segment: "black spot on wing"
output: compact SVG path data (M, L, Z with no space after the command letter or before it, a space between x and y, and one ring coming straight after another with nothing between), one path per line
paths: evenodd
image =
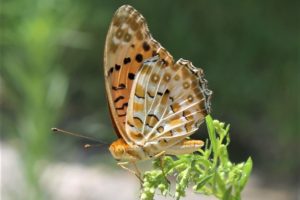
M124 96L120 95L122 96L117 97L114 101L114 103L116 103L121 100L124 99Z
M131 61L130 57L126 57L128 58L124 58L123 63L126 64L130 63Z
M114 67L111 67L108 72L109 76L112 72L113 74Z
M144 51L149 51L150 50L150 46L146 41L145 43L144 41L143 46Z
M157 95L162 96L163 94L164 93L158 92L157 91Z
M115 69L116 71L120 70L121 66L117 64L115 64Z
M135 97L142 99L146 99L145 98L144 96L138 96L136 92L135 94Z
M153 94L152 96L151 93L149 91L147 93L149 97L154 98Z
M154 117L158 122L159 120L159 118L154 114L149 114L146 116L150 117Z
M119 88L123 88L122 89L126 88L125 84L121 83L120 85L119 83Z
M166 67L167 66L170 64L164 59L162 59L162 61Z
M173 103L174 99L174 98L170 96L169 98Z
M128 106L128 103L127 102L125 103L120 107L117 107L114 109L119 110L124 110L124 108Z
M120 84L118 87L114 86L112 86L112 89L115 90L121 90L126 88L125 84Z
M134 80L135 76L135 74L131 73L130 74L129 72L128 77L130 80Z
M170 105L170 107L173 113L175 113L173 107L173 105Z
M119 117L122 117L127 115L127 112L126 111L123 111L120 109L119 111L118 109L115 110L117 111L117 114ZM121 112L122 111L122 112Z
M127 120L127 124L131 127L136 127L128 121Z
M139 63L143 61L143 57L142 54L137 54L135 58L138 63L139 61Z
M132 117L135 119L139 121L140 121L141 124L143 124L143 121L138 117Z
M155 51L152 51L152 55L153 57L159 54Z

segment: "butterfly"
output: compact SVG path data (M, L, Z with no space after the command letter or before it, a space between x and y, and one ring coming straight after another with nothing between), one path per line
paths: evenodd
M194 133L210 112L210 99L213 92L207 88L207 82L204 78L204 74L202 69L194 67L190 61L181 59L175 62L171 54L154 39L150 33L144 17L130 5L122 5L115 13L107 34L104 53L104 70L106 90L110 113L116 134L119 138L110 145L109 149L111 153L116 160L134 163L137 161L150 159L159 157L166 154L175 155L191 153L203 146L203 141L186 139L187 137Z

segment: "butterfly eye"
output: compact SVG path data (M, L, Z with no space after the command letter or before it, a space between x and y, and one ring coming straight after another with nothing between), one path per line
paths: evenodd
M123 154L125 151L123 147L118 147L117 146L116 151L118 154Z

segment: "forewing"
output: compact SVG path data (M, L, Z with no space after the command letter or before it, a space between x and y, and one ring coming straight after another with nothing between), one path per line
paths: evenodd
M125 122L130 94L131 88L137 72L140 68L144 60L158 54L167 63L173 64L173 58L162 46L151 37L147 25L143 16L132 7L128 5L124 5L117 10L114 16L107 35L104 56L104 68L106 88L108 101L109 101L110 111L117 134L121 137L128 143L132 142L130 138L127 135L125 129Z
M132 91L129 103L126 129L130 138L135 141L139 145L153 145L162 150L174 145L193 133L197 130L207 114L210 112L210 99L212 92L207 89L207 82L204 78L202 69L195 68L190 61L181 59L174 64L166 63L157 56L145 61L134 82Z

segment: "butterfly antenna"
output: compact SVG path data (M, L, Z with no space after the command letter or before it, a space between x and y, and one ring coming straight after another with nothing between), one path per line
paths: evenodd
M99 144L86 144L85 143L84 148L87 149L94 147L100 147L103 145Z
M94 138L90 137L75 133L71 132L56 128L51 128L51 129L53 132L62 133L69 135L71 135L77 137L86 139L94 141L100 144L104 145L108 145L107 143L103 142L100 141ZM96 145L85 144L87 145L84 145L84 148L88 148Z

